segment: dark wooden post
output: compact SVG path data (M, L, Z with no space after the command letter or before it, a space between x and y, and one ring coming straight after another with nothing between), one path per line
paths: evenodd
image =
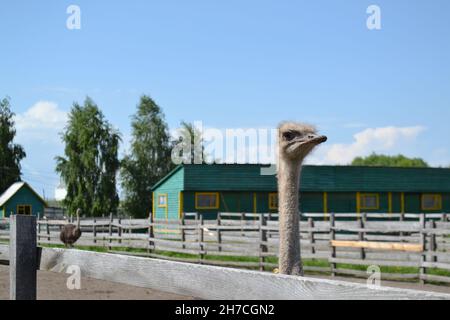
M149 236L149 254L153 250L155 249L154 235L154 223L153 214L154 213L150 212L149 219L149 230L148 228Z
M40 240L41 228L41 217L39 212L37 215L37 240L38 244Z
M132 241L132 237L131 235L133 234L132 221L132 216L129 216L129 231L128 229L129 239L130 239L129 242L131 245Z
M109 230L109 243L108 250L111 250L112 248L111 244L112 242L113 223L113 215L114 214L110 213L110 217Z
M265 228L266 224L267 226L266 218L262 213L259 218L260 245L259 248L260 248L259 253L259 267L260 271L264 271L265 255L266 252L267 254L267 231Z
M437 262L437 256L434 254L436 254L437 246L435 230L436 228L436 222L433 220L431 220L430 223L430 228L432 229L432 233L430 233L429 252L431 255L431 261L433 262Z
M49 241L51 241L50 230L49 222L50 221L46 220L46 225L47 241L51 242Z
M316 250L315 249L315 243L314 230L313 232L314 226L314 221L312 217L311 217L309 218L308 219L308 228L310 229L309 232L309 236L311 248L311 252L314 256Z
M424 229L426 228L426 218L425 214L421 214L420 217L420 239L422 247L423 252L422 252L420 268L419 269L419 279L421 284L425 284L425 279L426 269L423 265L424 262L426 262L426 234Z
M94 216L93 223L93 242L96 243L97 243L97 238L96 240L97 234L96 219Z
M200 214L198 228L198 233L199 245L200 255L199 253L200 259L200 264L202 264L204 259L204 252L203 254L204 248L204 218L202 214Z
M186 239L185 226L186 224L184 215L182 215L180 222L180 226L181 230L180 231L181 235L182 249L186 249L186 243L185 245Z
M241 234L244 238L245 234L245 232L243 227L245 224L245 213L241 213Z
M122 243L122 219L120 216L118 219L119 228L118 226L118 235L119 239L118 242L121 243Z
M360 241L364 241L364 231L363 231L365 227L365 224L367 220L367 213L362 213L362 215L360 219L359 220L359 227L361 230L359 233L358 231L358 240ZM365 250L366 249L362 248L360 250L360 259L364 260L365 258Z
M221 213L219 212L217 216L217 236L218 250L219 252L222 251L222 242L221 225L222 225L221 220Z
M334 213L330 213L330 242L333 240L336 240L336 232L334 228L335 228L335 215ZM331 274L332 276L336 276L336 272L335 271L336 267L336 263L335 262L331 262L330 264L331 268ZM334 246L330 243L331 246L331 257L332 259L336 258L336 247Z
M36 223L36 216L12 215L10 219L10 300L36 300L38 259L37 258L37 246Z
M399 221L402 222L404 221L405 217L404 218L405 213L403 212L400 213ZM403 236L404 238L404 232L400 232L399 234L401 239L400 242L404 242Z

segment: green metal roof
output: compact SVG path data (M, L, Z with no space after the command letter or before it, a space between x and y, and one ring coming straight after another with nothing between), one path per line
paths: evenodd
M335 166L304 166L302 171L301 184L301 190L311 192L354 192L358 191L367 192L381 192L385 191L398 192L450 192L450 169L436 168L405 168L383 167ZM217 164L213 165L187 165L179 166L152 188L157 188L179 170L184 169L184 185L182 189L186 191L205 191L209 190L220 191L277 191L277 180L275 175L261 175L261 168L268 166L249 164Z

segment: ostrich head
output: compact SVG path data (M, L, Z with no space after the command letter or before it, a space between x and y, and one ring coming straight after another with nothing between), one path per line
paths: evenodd
M279 148L280 156L287 160L298 162L300 162L318 145L326 141L327 141L327 136L319 135L314 127L310 125L292 122L284 122L279 127Z

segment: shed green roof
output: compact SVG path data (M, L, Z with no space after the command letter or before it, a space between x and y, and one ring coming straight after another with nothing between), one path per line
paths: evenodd
M450 169L438 168L407 168L383 167L336 166L303 166L301 181L301 190L309 192L354 192L358 191L367 192L381 192L385 191L398 192L450 192ZM176 172L183 169L184 179L184 186L180 187L186 191L204 191L208 190L223 191L277 191L277 180L275 175L261 175L261 169L266 165L252 164L214 164L212 165L183 165L178 167L154 186L154 190L163 184Z

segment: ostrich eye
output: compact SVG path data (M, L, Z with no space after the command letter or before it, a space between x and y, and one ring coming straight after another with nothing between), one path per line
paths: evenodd
M293 140L295 138L295 134L292 132L287 132L283 133L283 138L288 141Z

